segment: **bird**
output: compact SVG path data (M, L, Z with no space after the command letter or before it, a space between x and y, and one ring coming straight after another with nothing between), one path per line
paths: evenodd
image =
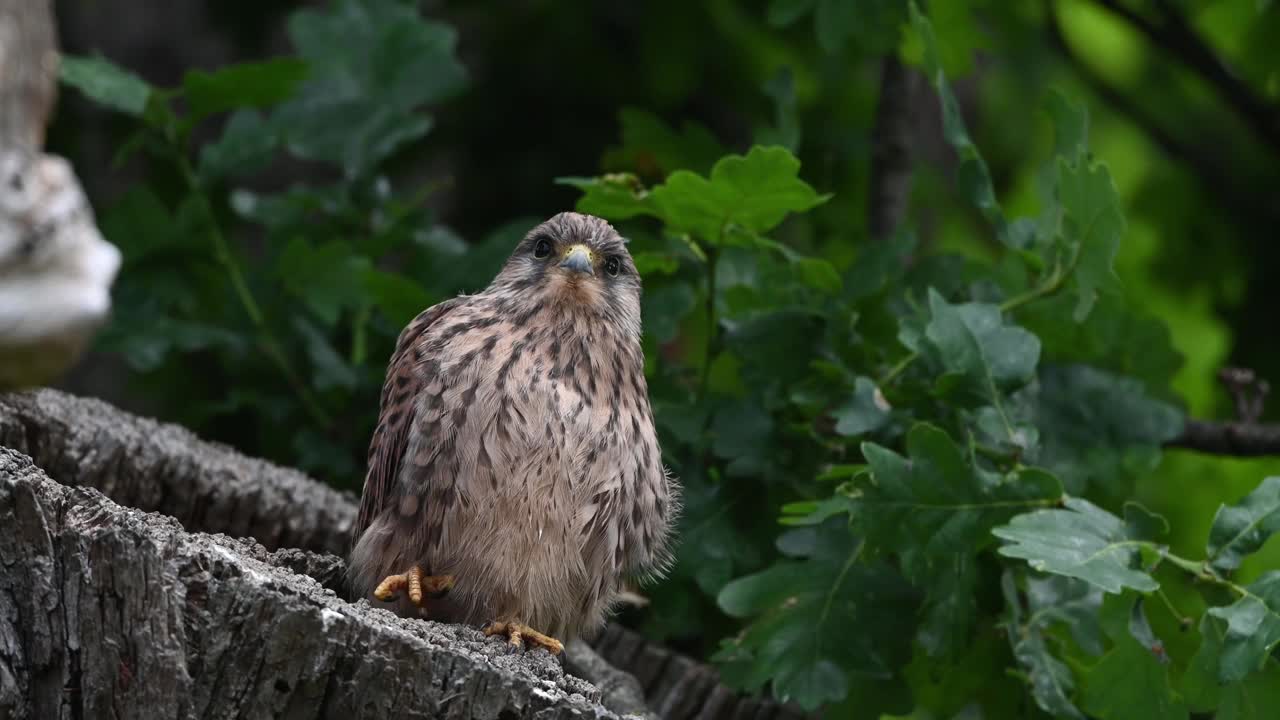
M432 305L401 331L386 371L348 565L348 578L354 594L405 616L474 625L518 648L543 648L557 655L565 642L597 631L628 584L661 578L672 562L672 529L679 510L680 488L663 463L644 371L639 273L622 237L606 220L577 212L561 212L533 228L519 242L487 289Z

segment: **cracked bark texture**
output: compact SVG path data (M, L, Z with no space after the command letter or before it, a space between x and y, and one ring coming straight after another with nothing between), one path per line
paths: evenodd
M193 717L422 718L613 718L599 703L596 688L565 673L558 661L544 651L510 655L502 642L487 639L472 628L402 619L364 603L348 604L252 540L188 533L172 518L121 507L93 489L68 488L50 480L25 454L0 448L0 627L0 718Z
M0 395L0 445L26 453L52 478L63 485L95 487L122 505L172 516L190 530L254 538L270 549L290 547L345 556L356 511L356 498L348 493L340 493L296 471L244 456L225 446L202 441L187 429L131 415L103 402L50 390L35 390Z
M0 470L0 717L75 717L71 708L93 709L77 717L109 716L113 708L144 707L156 717L325 717L380 712L386 717L521 717L539 711L548 717L635 714L643 717L762 720L803 717L795 708L737 694L721 684L715 671L613 624L588 644L571 643L563 667L599 689L571 678L543 653L530 654L531 668L468 628L400 619L362 603L344 603L343 562L357 501L302 474L200 439L186 429L129 414L100 401L44 389L0 395L0 449ZM14 699L38 691L46 703L26 715L14 714ZM577 687L587 706L552 704L543 694L567 693ZM63 687L82 687L86 670L93 676L98 695L63 692ZM506 700L477 701L481 686L504 688ZM417 685L447 681L453 690L431 694ZM521 691L533 695L528 705L514 704ZM483 663L498 663L499 681ZM148 515L121 505L171 516Z

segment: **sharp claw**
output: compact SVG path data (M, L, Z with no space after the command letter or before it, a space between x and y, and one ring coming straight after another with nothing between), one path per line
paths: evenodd
M560 654L563 650L563 644L558 640L535 630L526 625L514 622L492 622L483 629L485 636L504 635L508 638L508 644L516 648L524 648L527 644L544 648L553 654Z
M431 576L424 575L420 567L414 566L405 573L387 576L377 587L373 593L376 599L384 602L393 599L400 590L407 588L408 597L415 606L422 607L425 596L442 594L453 587L455 581L451 575Z
M414 566L408 572L408 592L411 602L416 606L421 606L423 597L422 584L422 571L418 566Z
M404 585L406 581L405 574L387 576L377 587L374 592L374 596L379 600L384 602L392 599L395 595Z

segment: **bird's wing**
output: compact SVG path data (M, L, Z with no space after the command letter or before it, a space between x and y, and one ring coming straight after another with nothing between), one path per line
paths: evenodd
M413 420L414 402L426 380L417 365L416 348L419 340L431 325L460 304L460 297L434 305L421 313L401 332L390 361L381 394L379 421L372 438L368 456L368 469L361 498L361 502L353 539L357 541L371 523L381 514L391 496L406 448L410 428Z

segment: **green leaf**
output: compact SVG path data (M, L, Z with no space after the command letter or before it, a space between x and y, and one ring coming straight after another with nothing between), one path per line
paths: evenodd
M1174 347L1168 326L1164 321L1132 305L1116 293L1103 292L1087 318L1079 324L1071 318L1075 299L1067 293L1024 306L1018 312L1018 322L1041 338L1044 354L1064 364L1084 363L1141 381L1151 393L1168 395L1172 378L1182 365L1182 357Z
M859 545L841 521L822 524L814 541L812 554L804 561L784 561L760 573L732 581L718 594L720 608L733 616L756 618L737 639L726 641L715 659L736 664L740 670L733 679L739 687L758 687L770 679L776 698L796 703L807 710L844 699L849 689L849 672L884 678L908 656L910 611L915 602L910 588L890 569L882 565L868 565L858 562ZM841 628L861 627L860 633L847 634Z
M959 104L952 91L945 75L936 38L929 18L922 14L914 1L910 3L911 24L922 45L924 71L937 92L942 107L944 136L956 151L960 161L957 173L961 190L970 201L994 227L997 237L1006 244L1010 243L1006 220L996 197L987 165L966 130Z
M671 275L679 269L679 261L677 257L669 254L650 252L638 252L633 255L633 261L638 271L642 276L655 275Z
M1089 120L1087 107L1082 104L1073 103L1063 94L1055 90L1050 92L1045 105L1053 121L1055 137L1055 153L1072 163L1078 162L1085 157L1088 150L1088 128Z
M779 519L780 524L790 526L802 526L817 525L836 515L847 514L853 510L854 506L850 498L838 492L833 496L821 501L804 501L784 504L781 509L783 514Z
M382 271L371 267L365 269L362 274L363 286L375 304L383 313L394 327L403 327L417 315L431 305L433 299L430 293L409 278L399 274Z
M929 579L929 600L926 604L917 637L922 646L930 656L955 656L967 643L977 612L975 590L978 582L977 563L974 555L966 550L926 560Z
M298 236L287 245L278 259L276 273L287 289L303 300L312 311L330 327L336 322L342 309L355 306L364 300L364 274L369 266L368 259L355 255L348 244L338 241L333 241L314 247Z
M1082 160L1074 164L1061 159L1058 163L1057 193L1063 210L1063 234L1070 252L1075 259L1073 276L1077 297L1073 318L1079 323L1087 317L1097 297L1098 290L1111 285L1115 277L1113 266L1120 240L1126 229L1118 194L1106 166Z
M760 568L762 547L758 547L756 536L739 525L740 515L749 514L750 502L749 489L739 484L713 483L701 477L682 478L682 511L678 535L683 539L677 550L679 560L676 570L688 574L701 592L714 596L737 574Z
M1166 665L1170 662L1163 642L1155 635L1143 608L1144 598L1140 597L1132 604L1128 627L1130 637L1136 641L1144 648L1154 655L1159 662Z
M63 82L79 90L92 100L110 108L130 115L141 116L145 110L152 93L152 87L138 76L101 57L85 57L63 56L60 63L60 77Z
M855 527L865 534L870 545L885 552L903 553L903 569L909 580L926 590L925 622L921 630L921 641L931 653L953 653L966 640L976 606L972 596L977 583L972 556L988 542L991 528L1021 510L1048 505L1061 497L1061 487L1053 477L1033 469L1022 469L1003 477L976 467L940 428L917 422L906 435L907 458L868 441L861 446L872 473L856 478L850 501Z
M627 173L615 173L596 178L566 177L557 178L555 183L575 187L585 193L577 202L575 209L579 212L594 215L611 220L623 220L643 214L655 214L655 210L648 192L634 175Z
M448 268L447 273L435 273L436 266L430 266L414 277L438 296L478 292L488 285L518 242L542 220L525 217L505 222L486 235L478 244L472 245L458 255L449 254L437 262Z
M279 103L289 98L307 76L307 63L294 57L279 57L263 61L229 65L212 72L190 70L183 77L183 91L189 107L190 121L194 123L207 116L240 108L260 108Z
M686 283L662 284L651 290L647 289L642 298L642 312L645 332L659 343L666 343L675 338L684 319L693 309L697 300L692 288Z
M1040 447L1027 458L1059 475L1069 493L1082 494L1090 486L1101 486L1120 496L1128 496L1130 486L1124 481L1139 473L1153 469L1160 458L1162 444L1180 434L1184 424L1184 416L1177 408L1150 397L1141 382L1084 365L1062 366L1051 365L1040 369L1038 386L1018 393L1006 408L1013 421L1030 420L1039 429Z
M1182 685L1183 693L1193 711L1206 712L1216 709L1215 719L1220 720L1269 720L1280 705L1280 663L1273 658L1266 661L1263 671L1248 674L1242 681L1224 684L1219 681L1219 668L1227 630L1227 623L1209 614L1204 614L1199 625L1202 642L1189 664Z
M1150 544L1150 537L1138 534L1139 529L1150 528L1154 522L1163 526L1164 521L1135 503L1126 504L1124 521L1081 498L1067 498L1064 509L1040 510L1016 516L1008 524L994 529L993 534L1007 542L999 548L1000 554L1026 560L1034 569L1084 580L1110 593L1117 594L1127 587L1144 592L1154 592L1160 585L1141 567L1139 547Z
M815 312L788 310L768 310L751 314L746 321L726 321L725 343L743 360L743 380L758 393L763 393L772 388L780 389L789 387L807 376L812 358L821 339L824 319Z
M829 196L819 194L798 177L800 162L785 148L755 146L746 156L730 155L717 161L708 179L687 170L673 172L664 184L653 188L650 195L658 214L673 231L693 233L711 245L721 244L730 225L736 225L751 233L764 233L780 223L788 213L805 211L826 201Z
M769 6L767 16L768 23L776 27L785 27L792 24L812 11L817 0L772 0Z
M919 240L914 233L903 231L890 242L875 242L860 250L854 262L845 273L844 284L847 300L854 302L876 295L889 286L891 282L901 277L908 265L908 260L915 251Z
M843 285L839 274L830 262L821 258L806 256L777 241L754 233L744 232L735 227L732 232L727 232L724 237L725 244L775 252L785 259L792 276L802 284L828 295L835 295L841 292ZM751 258L756 261L757 271L768 272L771 266L762 256ZM794 285L790 278L786 278L787 285ZM780 306L786 302L771 303Z
M868 56L876 56L890 51L897 45L898 29L905 20L905 6L900 0L773 0L768 9L766 22L775 27L785 27L812 13L814 29L819 47L826 53L837 53L843 50L847 42L852 38L857 50Z
M168 253L181 252L184 238L180 233L175 232L177 223L169 210L151 188L145 185L136 185L129 189L101 214L100 227L105 237L119 247L124 257L125 267L142 262L154 256L162 256Z
M842 282L839 275L832 264L825 259L810 257L797 256L792 259L791 263L796 272L800 282L809 287L829 295L836 295L842 291Z
M969 396L991 405L1003 416L1003 393L1024 384L1033 377L1040 352L1040 342L1034 335L1019 327L1005 324L998 306L983 303L949 304L931 287L929 294L931 318L925 329L927 355L947 373L955 376L950 381ZM1012 438L1015 434L1007 418L1004 423L1008 435Z
M727 405L716 412L710 429L714 438L713 449L718 456L728 461L727 472L730 476L758 475L772 466L774 419L758 403L742 401Z
M1242 590L1246 593L1230 606L1209 608L1208 614L1227 622L1226 634L1222 641L1218 678L1223 683L1239 682L1251 673L1261 670L1280 640L1280 571L1269 571Z
M1103 655L1106 646L1105 639L1099 617L1104 596L1098 588L1084 581L1059 575L1047 575L1042 577L1028 576L1025 582L1028 607L1037 624L1046 628L1055 624L1065 626L1080 649L1091 655Z
M1171 686L1165 659L1137 641L1130 632L1115 638L1115 647L1085 674L1080 701L1085 711L1102 720L1184 720L1189 717L1188 709Z
M305 349L314 371L312 383L319 390L340 389L349 391L355 388L359 379L353 370L334 349L329 340L310 322L303 317L297 315L293 320L294 327L303 338Z
M678 132L652 113L634 108L625 108L619 112L622 140L622 145L605 152L604 167L636 173L649 180L662 180L675 170L686 169L701 174L706 173L725 152L724 148L704 126L686 121Z
M977 409L973 414L973 423L981 440L1007 452L1016 453L1021 457L1032 457L1039 445L1039 430L1034 425L1006 412L1003 407L985 406Z
M1075 690L1075 680L1070 668L1051 653L1046 637L1046 630L1054 621L1061 619L1056 608L1061 604L1055 594L1043 591L1036 593L1029 586L1030 616L1025 622L1022 608L1013 574L1007 570L1000 581L1005 601L1005 624L1015 658L1026 675L1031 694L1039 707L1056 717L1083 720L1084 716L1071 700ZM1066 600L1067 604L1076 600L1074 594ZM1096 615L1097 606L1092 608L1092 615ZM1073 615L1067 610L1067 618Z
M149 308L132 310L121 308L115 312L121 322L128 322L132 330L123 333L117 324L104 332L103 347L121 353L129 366L141 374L159 370L176 352L192 353L204 350L225 350L234 358L244 353L248 345L242 336L231 330L206 323L172 317Z
M271 163L275 151L279 144L279 133L254 110L242 110L231 115L221 136L217 141L201 146L198 167L200 177L208 183L232 175L246 175L261 171Z
M836 432L847 437L862 435L876 430L884 426L889 420L891 407L872 379L860 376L856 379L853 396L831 413L836 419Z
M836 53L843 49L846 37L851 33L855 24L859 21L858 12L858 3L851 0L817 0L814 16L814 22L819 48L828 53Z
M907 457L870 442L863 443L862 451L872 471L868 482L859 483L854 499L860 514L858 525L866 530L869 541L884 549L918 548L927 554L945 556L961 548L979 548L993 527L1021 510L1049 505L1061 498L1061 487L1051 475L1028 467L1003 476L976 468L942 429L924 422L914 424L906 438Z
M1238 569L1244 557L1258 551L1273 534L1280 530L1280 477L1273 476L1264 479L1261 484L1235 505L1219 507L1212 524L1207 548L1209 561L1214 568L1221 572Z
M790 68L786 67L779 69L771 79L764 84L763 91L774 102L774 127L763 127L756 130L755 145L778 145L786 148L793 153L798 152L802 131L798 112L794 78Z
M466 71L455 56L456 32L445 24L426 21L415 6L394 0L337 0L326 10L300 10L289 17L288 34L300 57L306 61L310 71L300 90L274 113L273 121L285 134L288 151L297 157L330 163L342 169L349 178L363 177L400 147L425 135L433 122L420 108L452 96L466 84Z
M943 71L949 76L962 76L971 72L973 64L972 59L975 52L986 46L985 39L974 23L971 3L966 0L932 0L926 4L931 25L941 32L936 36L937 54ZM923 40L918 32L911 32L904 40L902 56L918 64L923 56Z

